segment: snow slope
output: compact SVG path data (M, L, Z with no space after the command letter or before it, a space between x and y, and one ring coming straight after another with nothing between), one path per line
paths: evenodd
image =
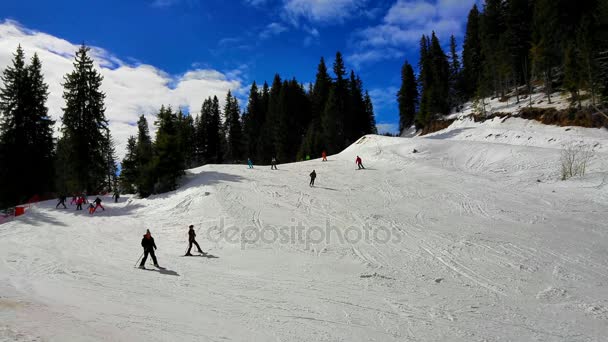
M240 165L210 165L190 171L179 191L146 199L125 198L93 216L72 210L54 209L54 202L45 202L14 221L0 225L0 340L14 341L560 341L604 341L608 331L608 181L608 133L601 130L569 130L516 120L456 127L428 136L408 139L366 136L325 163L318 160L282 165L275 172L264 166L250 170ZM586 178L559 182L559 146L546 141L545 137L599 144ZM166 270L140 270L132 268L141 252L139 242L146 228L150 228L158 246L157 257ZM187 225L195 224L200 245L214 257L181 257L187 245ZM508 138L484 139L489 131L509 131ZM308 174L314 168L318 175L316 188L308 187ZM354 158L360 154L367 170L355 171ZM529 141L526 131L540 138Z

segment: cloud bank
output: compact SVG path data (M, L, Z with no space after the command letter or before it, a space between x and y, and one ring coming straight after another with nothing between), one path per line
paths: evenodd
M355 63L377 62L383 59L401 57L394 53L394 49L402 49L406 47L415 48L423 34L430 35L433 30L444 43L453 34L457 37L462 37L467 13L478 0L397 0L388 10L379 24L361 29L354 34L354 39L356 51L346 57Z
M102 89L106 94L106 116L110 123L110 128L116 144L117 155L120 160L124 155L128 136L136 134L135 123L140 115L144 113L151 125L154 120L153 114L162 104L198 113L204 99L210 96L217 96L222 102L228 90L241 92L243 83L238 70L223 73L212 69L192 69L180 75L171 75L151 65L127 63L103 48L91 47L91 54L95 61L97 70L104 76ZM62 84L64 75L72 71L74 54L79 46L58 37L28 29L16 22L8 20L0 23L0 69L2 70L10 64L17 47L20 43L28 59L36 52L40 57L46 82L49 86L49 95L47 104L50 116L56 121L56 131L61 125L62 108L64 105ZM151 132L156 131L151 126Z

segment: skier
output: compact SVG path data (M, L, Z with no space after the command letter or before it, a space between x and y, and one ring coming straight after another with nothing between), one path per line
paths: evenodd
M185 256L192 256L191 251L193 244L196 245L197 248L199 253L204 254L199 245L195 240L196 234L194 230L194 226L190 224L188 233L189 239L189 247Z
M93 214L95 211L95 206L94 208L93 203L90 203L88 208L89 214Z
M363 166L361 158L358 156L357 155L356 162L356 163L358 167L358 169L365 169L365 167Z
M310 184L309 184L312 188L314 185L314 184L316 177L316 173L314 169L311 174L310 172L310 179L311 177Z
M97 198L93 201L96 205L95 204L95 208L94 212L97 208L101 207L104 212L105 210L105 209L101 204L102 200L98 197L95 197Z
M63 195L60 195L58 199L58 202L56 206L57 209L59 205L63 205L63 206L66 210L67 208L65 204L66 199L67 201L67 196Z
M277 162L275 157L273 157L271 161L271 170L274 169L274 170L278 170L276 164Z
M77 200L77 198L76 194L73 194L70 204L71 205L76 204Z
M247 159L248 164L248 168L251 169L253 169L253 164L250 158Z
M151 235L151 234L148 228L145 235L142 237L141 245L144 249L144 256L139 266L139 268L144 268L149 253L154 263L154 266L159 267L154 251L157 248L155 244L154 239Z
M120 197L120 195L118 191L115 191L113 197L113 198L115 201L115 203L117 203Z
M82 196L78 196L76 200L76 205L77 203L76 210L83 210L82 207L83 202L84 204L84 198Z
M327 158L326 151L322 151L322 161L327 161Z

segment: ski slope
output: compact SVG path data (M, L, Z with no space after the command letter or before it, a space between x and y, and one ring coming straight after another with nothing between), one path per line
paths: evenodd
M608 331L608 137L606 130L552 127L514 118L504 123L461 123L428 137L402 138L367 136L324 163L319 160L280 165L276 172L268 166L210 165L188 171L180 190L146 199L124 198L116 204L105 198L106 211L90 216L84 211L55 209L55 201L44 202L10 223L0 224L0 340L24 341L605 341ZM562 143L581 140L597 147L586 177L559 182L560 145L548 141L552 136ZM157 256L162 269L139 270L133 267L141 252L140 241L146 228L150 228L158 246ZM185 257L188 224L195 224L197 239L209 257ZM489 131L514 133L513 138L485 139ZM315 188L308 187L308 175L314 168L318 175ZM355 171L355 155L362 156L366 170ZM533 133L536 139L514 138Z

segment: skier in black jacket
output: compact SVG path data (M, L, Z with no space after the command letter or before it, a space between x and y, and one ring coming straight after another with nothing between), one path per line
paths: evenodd
M198 252L202 254L204 254L199 245L195 240L196 234L193 228L195 227L192 224L191 226L190 224L188 233L189 237L189 247L185 256L192 256L191 251L193 244L198 248Z
M309 184L311 187L315 185L314 184L316 177L316 173L314 169L310 174L310 179L311 177L310 184Z
M147 260L148 254L150 254L155 266L159 267L155 254L154 250L157 249L157 248L155 244L154 239L151 235L151 234L148 228L146 232L146 233L143 237L141 243L141 244L144 249L144 256L139 266L140 268L144 268L146 260Z
M65 206L65 202L67 198L68 197L64 195L60 195L56 207L57 208L60 206L58 205L63 205L63 207L67 209L66 204Z

